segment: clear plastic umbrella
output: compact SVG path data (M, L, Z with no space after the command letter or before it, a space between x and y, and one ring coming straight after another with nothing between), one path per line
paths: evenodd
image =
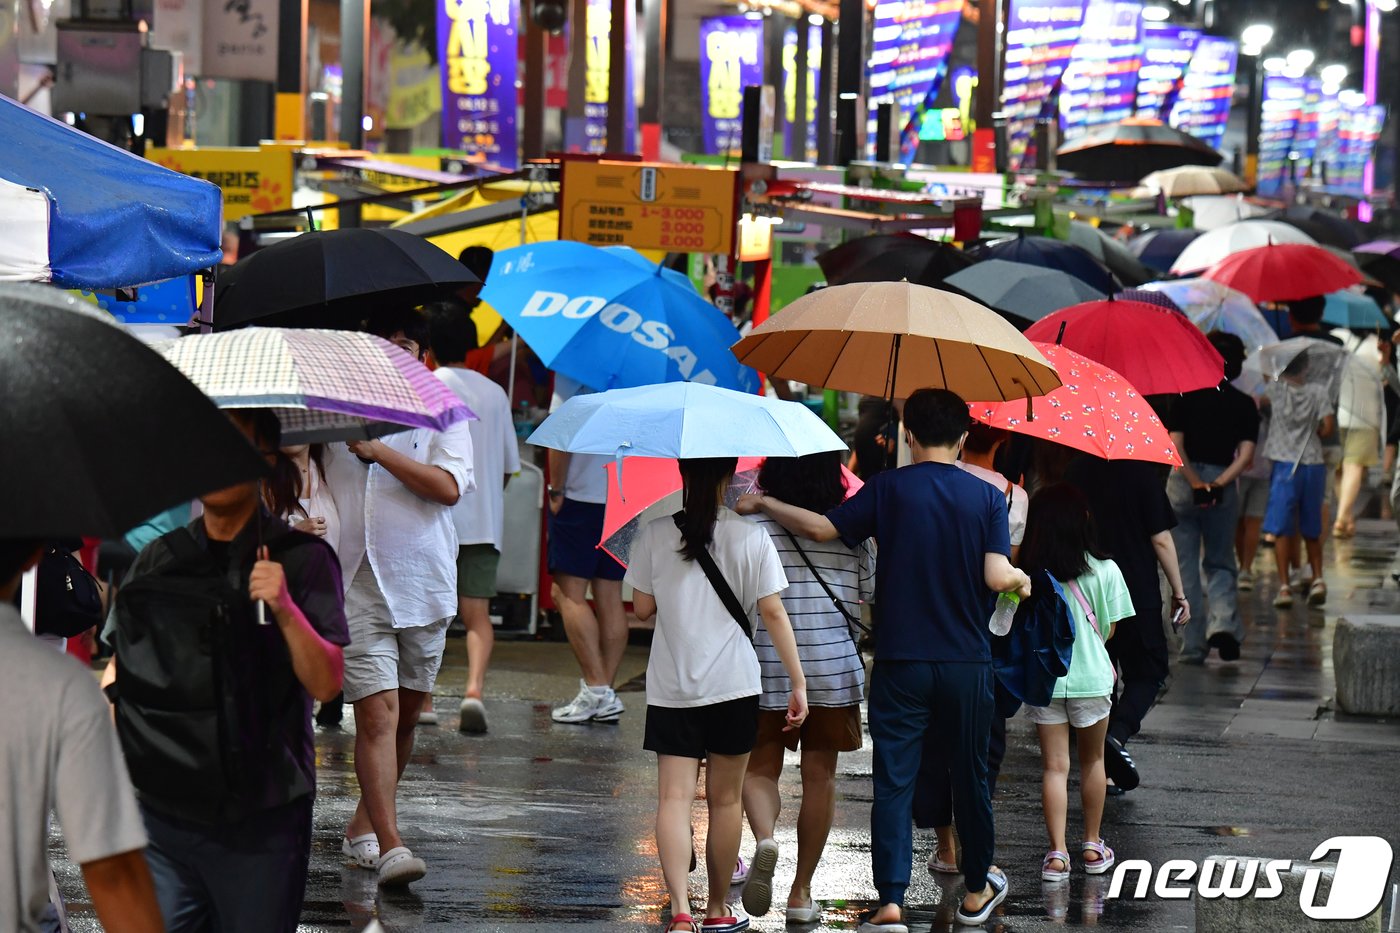
M1246 353L1252 353L1264 347L1278 342L1278 336L1254 303L1245 295L1217 282L1202 277L1149 283L1141 288L1160 293L1171 298L1197 327L1206 333L1219 330L1238 336L1245 344Z

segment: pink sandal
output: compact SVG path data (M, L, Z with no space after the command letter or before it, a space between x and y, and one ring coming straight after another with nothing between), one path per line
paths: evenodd
M1082 843L1081 850L1085 852L1091 851L1096 853L1101 857L1096 861L1083 860L1085 872L1091 875L1100 875L1106 873L1115 863L1115 855L1113 850L1105 845L1101 838L1096 842L1086 841Z
M1061 882L1069 879L1071 874L1071 859L1067 852L1055 850L1047 853L1042 862L1041 875L1042 880L1046 882ZM1051 863L1057 860L1063 862L1064 870L1058 870L1051 868Z
M673 915L673 917L665 929L665 933L671 933L676 930L678 924L685 924L689 926L690 933L694 933L698 928L692 916L688 914Z

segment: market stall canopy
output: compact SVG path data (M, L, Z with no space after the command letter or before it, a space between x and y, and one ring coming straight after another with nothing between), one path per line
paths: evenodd
M187 275L217 264L221 255L222 194L216 185L168 170L0 96L0 138L5 140L5 158L0 161L0 228L5 234L0 249L0 281L48 281L67 288L104 288L137 286Z

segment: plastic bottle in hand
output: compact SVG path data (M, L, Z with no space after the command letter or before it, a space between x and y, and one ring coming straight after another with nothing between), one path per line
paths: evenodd
M994 636L1004 636L1009 633L1015 614L1020 602L1020 596L1014 592L1006 592L999 594L994 611L989 623L989 629Z

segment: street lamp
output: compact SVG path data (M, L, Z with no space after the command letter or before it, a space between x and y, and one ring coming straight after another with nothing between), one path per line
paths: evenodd
M1282 72L1287 66L1286 59L1280 56L1272 56L1263 60L1261 64L1264 70L1269 73L1275 73Z
M1319 76L1324 84L1329 85L1340 86L1345 80L1349 73L1347 66L1340 64L1331 64L1320 69Z
M1164 22L1170 19L1171 15L1171 11L1166 7L1153 5L1144 7L1142 11L1142 16L1143 20L1151 22Z
M1309 49L1296 49L1288 53L1286 57L1286 62L1288 67L1293 70L1301 72L1305 72L1314 62L1316 57L1314 52Z
M1246 27L1241 34L1241 49L1246 67L1246 77L1248 90L1246 139L1244 173L1247 181L1253 186L1257 178L1262 92L1261 84L1262 78L1258 59L1273 37L1273 27L1266 24L1253 24Z

